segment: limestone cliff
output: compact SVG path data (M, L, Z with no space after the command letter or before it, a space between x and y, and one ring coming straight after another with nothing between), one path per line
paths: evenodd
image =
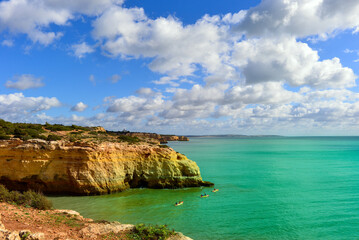
M143 139L149 139L154 140L154 142L166 143L169 141L189 141L189 138L184 136L170 135L166 135L154 133L136 132L113 132L111 133L116 133L120 135L124 135L133 137L137 137Z
M125 189L138 187L161 188L196 187L212 184L202 180L197 164L186 157L170 148L165 148L158 145L152 145L143 143L130 145L126 143L106 142L97 144L89 143L72 143L68 141L48 141L36 139L25 141L13 139L11 140L0 140L0 182L11 189L23 190L31 188L40 190L46 193L64 193L85 195L90 194L101 194L125 190Z

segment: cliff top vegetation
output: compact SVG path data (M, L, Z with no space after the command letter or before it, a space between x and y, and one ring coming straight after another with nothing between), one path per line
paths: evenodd
M11 138L18 138L25 141L31 139L40 139L49 141L66 140L73 142L95 142L95 143L107 141L112 142L126 142L132 144L137 143L142 141L146 142L146 139L141 139L137 137L127 136L120 133L122 132L110 132L101 127L86 127L74 125L68 126L60 124L48 124L50 123L43 124L21 123L13 123L0 119L0 140L7 140Z
M153 133L130 132L126 130L118 131L108 131L101 127L88 127L73 125L68 126L60 124L51 124L47 123L43 124L23 123L13 123L0 119L0 140L7 140L13 138L18 138L24 141L32 139L40 139L48 141L54 141L61 140L73 142L84 143L118 142L121 142L131 144L145 143L152 144L166 143L168 141L178 140L181 141L188 141L188 138L184 137L178 137L174 135L161 135Z

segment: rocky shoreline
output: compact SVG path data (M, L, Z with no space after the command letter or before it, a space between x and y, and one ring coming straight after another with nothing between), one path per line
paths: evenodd
M102 239L131 239L131 234L135 226L130 224L122 224L118 222L96 221L83 217L77 212L70 210L41 210L14 205L6 203L0 202L0 239L9 240L66 240L89 239L99 240ZM168 240L191 240L191 238L185 236L181 233L176 233L176 234L168 238Z
M203 181L197 164L182 154L165 145L159 144L169 141L189 141L187 137L171 135L162 135L150 133L112 132L99 127L66 126L59 124L39 124L13 123L0 120L0 183L6 186L10 190L26 191L30 189L47 193L74 195L87 195L104 194L121 191L131 188L145 187L150 188L172 188L214 186L211 182ZM0 239L16 240L20 239L35 240L54 239L58 240L83 239L131 239L128 234L136 230L134 225L103 221L97 222L82 217L79 213L69 210L40 210L11 204L0 201ZM179 232L167 239L178 240L190 240Z

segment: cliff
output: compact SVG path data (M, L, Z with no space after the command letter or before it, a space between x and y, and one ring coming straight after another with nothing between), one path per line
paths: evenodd
M211 183L202 181L199 168L196 163L170 148L141 142L136 144L130 144L123 142L104 142L94 143L90 142L48 141L37 139L23 141L19 139L0 140L0 182L9 188L18 190L37 189L47 193L63 193L84 195L95 194L102 194L124 190L130 188L144 187L155 188L169 188L211 186Z
M189 141L189 138L184 136L170 135L165 135L154 133L136 132L113 132L109 131L109 132L119 134L117 135L122 135L134 137L137 137L141 139L148 139L155 140L152 142L166 143L169 141Z

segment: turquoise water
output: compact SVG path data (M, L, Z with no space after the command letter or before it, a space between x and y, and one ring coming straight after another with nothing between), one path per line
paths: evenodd
M52 197L55 207L73 209L78 211L86 217L97 219L115 220L124 223L146 223L165 224L195 239L359 239L359 137L290 137L236 138L191 138L189 142L173 142L168 144L176 150L185 154L199 165L203 179L216 183L219 192L212 193L210 188L197 188L177 190L163 190L137 189L105 196L79 197ZM184 200L183 206L174 207L173 203ZM204 191L211 197L203 199L199 197Z

